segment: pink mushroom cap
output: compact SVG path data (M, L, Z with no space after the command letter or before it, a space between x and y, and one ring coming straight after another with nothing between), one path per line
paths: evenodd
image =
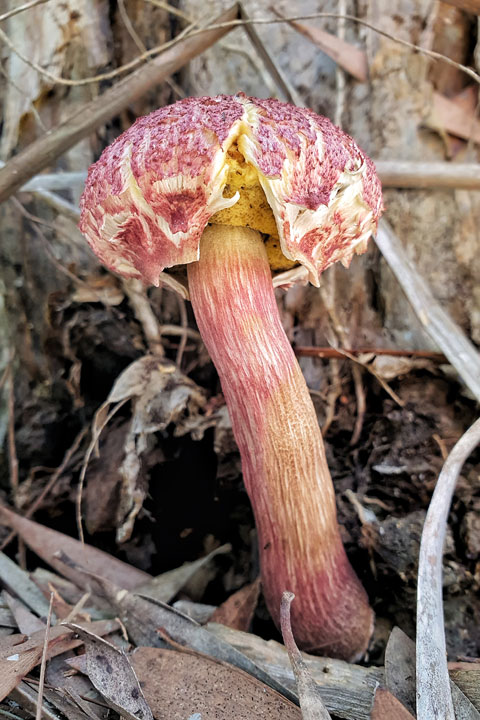
M248 163L258 171L258 178L274 216L283 253L287 258L305 267L310 281L318 286L320 273L336 261L349 265L354 252L363 252L382 211L381 187L373 163L351 138L327 119L309 110L271 99L257 99L240 94L233 96L189 98L162 108L138 120L109 146L90 170L81 203L80 228L94 251L108 268L122 275L157 285L163 269L199 260L201 235L211 216L237 202L238 194L230 198L223 197L228 174L227 152L234 141Z

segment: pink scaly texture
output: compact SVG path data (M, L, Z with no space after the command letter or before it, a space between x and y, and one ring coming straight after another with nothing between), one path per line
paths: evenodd
M245 157L259 172L259 178L275 218L284 255L308 268L310 280L317 285L321 271L338 260L348 265L354 251L365 250L367 239L375 229L382 206L380 185L372 162L348 135L314 112L271 99L262 100L239 94L235 96L190 98L160 109L138 120L103 152L98 162L91 167L82 199L80 227L92 248L106 266L122 275L141 278L148 283L158 284L159 273L165 268L198 260L200 237L211 215L232 204L232 199L222 198L227 176L226 153L234 140Z

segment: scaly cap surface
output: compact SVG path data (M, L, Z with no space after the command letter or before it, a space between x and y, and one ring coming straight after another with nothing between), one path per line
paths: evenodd
M157 284L160 272L165 268L198 260L201 235L211 216L234 205L240 196L223 197L229 171L228 152L234 142L247 162L254 168L274 216L283 253L288 259L306 266L311 283L318 285L321 272L338 260L348 265L355 251L364 251L382 210L381 188L373 164L352 139L326 119L310 111L271 99L261 100L240 95L190 98L160 109L138 120L103 152L98 162L91 167L82 199L80 228L103 263L117 273Z

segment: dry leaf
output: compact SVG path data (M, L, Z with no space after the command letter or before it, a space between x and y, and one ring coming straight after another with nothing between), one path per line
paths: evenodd
M41 525L18 515L0 504L0 523L15 530L32 550L48 564L80 587L84 587L85 576L71 567L66 566L54 556L61 550L73 560L82 563L83 567L91 572L101 574L106 578L127 589L131 589L150 580L151 576L144 572L98 549L80 542L59 532Z
M447 132L466 140L471 140L480 144L480 121L476 119L475 111L471 112L467 112L462 105L453 100L449 99L439 93L433 92L433 102L430 113L425 124L429 127L440 132Z
M400 701L407 708L410 713L415 713L416 701L416 679L415 643L398 627L394 627L389 637L385 652L385 679L386 689Z
M302 657L320 689L326 707L333 716L350 720L371 720L370 716L375 691L379 684L384 682L383 668L373 666L365 667L325 657L318 657L302 653ZM219 624L209 623L207 626L209 631L228 642L249 657L271 675L293 690L295 689L295 679L286 648L274 640L265 640L251 633L244 633Z
M133 594L122 589L101 577L87 574L98 588L98 592L107 598L117 609L127 629L129 636L137 646L144 645L158 647L164 644L163 636L168 635L174 642L236 666L252 675L294 702L297 696L243 654L224 641L218 638L187 616L167 605L151 598Z
M12 614L15 618L16 624L21 633L29 635L37 631L44 630L45 626L45 623L27 609L27 607L17 598L12 596L7 592L3 590L2 596L6 601Z
M215 549L204 557L194 561L185 563L181 566L153 578L148 582L136 588L136 592L166 603L170 602L187 583L213 559L216 555L230 552L232 548L230 544L225 544Z
M398 699L387 690L380 688L376 691L371 717L372 720L414 720L414 715L411 714Z
M69 623L65 625L75 632L84 642L86 649L86 668L88 677L94 686L106 700L111 707L128 720L153 720L152 713L144 696L137 677L125 653L106 641L79 625Z
M27 572L23 570L12 560L2 552L0 552L0 579L5 587L10 589L17 596L29 607L40 616L47 617L49 609L49 604L40 590L30 578ZM0 523L2 519L1 510L4 509L0 507Z
M360 82L366 82L368 78L368 64L366 52L332 34L310 25L306 25L296 21L289 21L289 24L310 40L341 67ZM272 7L272 9L279 17L284 17L277 9Z
M247 585L231 595L226 601L216 609L210 619L213 622L220 623L241 631L247 632L250 628L251 623L257 606L260 590L260 579L258 578L254 582Z
M24 640L24 636L11 636L2 642L0 649L0 700L4 699L19 682L41 661L45 636L45 631L41 630L32 634L30 638ZM49 658L79 646L83 641L74 637L74 633L66 627L56 626L51 629L49 634L48 651L47 657ZM97 634L108 634L118 628L118 622L113 621L99 621L81 625Z
M156 720L184 720L197 712L203 720L245 720L265 718L300 720L300 711L295 705L281 695L241 670L204 656L188 652L146 647L140 647L132 654L132 663Z

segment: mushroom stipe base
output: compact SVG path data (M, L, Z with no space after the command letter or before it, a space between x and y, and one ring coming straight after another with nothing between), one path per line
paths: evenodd
M279 626L281 595L286 590L294 592L297 598L292 605L292 629L298 644L306 650L355 661L365 653L373 627L373 614L366 595L345 554L337 523L334 492L315 411L304 379L279 317L266 250L260 234L252 229L213 224L205 229L200 242L200 260L188 266L190 296L200 332L218 372L231 418L234 433L241 455L244 481L254 511L257 529L263 586L267 607Z

